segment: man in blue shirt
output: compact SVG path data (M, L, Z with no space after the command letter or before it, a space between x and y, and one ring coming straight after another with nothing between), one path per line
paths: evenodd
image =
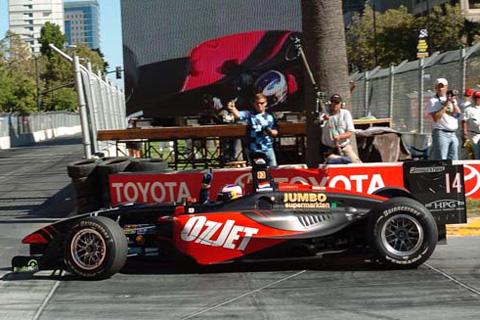
M250 153L261 153L265 154L268 167L278 166L273 148L273 137L278 136L278 127L274 117L270 114L266 112L267 103L267 99L265 95L261 93L258 93L254 95L253 103L255 110L254 112L248 111L238 111L233 100L228 103L227 108L234 116L237 120L245 120L247 125L246 137L248 145L248 149Z

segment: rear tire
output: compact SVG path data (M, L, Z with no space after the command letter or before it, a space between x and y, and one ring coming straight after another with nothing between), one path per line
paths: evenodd
M104 279L109 277L120 271L126 262L128 247L127 239L121 227L111 219L106 217L94 217L83 219L75 223L67 235L64 248L65 255L65 263L69 271L81 277L93 280Z
M369 213L368 228L369 244L374 257L374 261L388 268L403 269L416 268L427 260L431 255L436 247L438 236L437 226L432 215L422 204L415 200L408 198L399 197L391 199L383 203Z

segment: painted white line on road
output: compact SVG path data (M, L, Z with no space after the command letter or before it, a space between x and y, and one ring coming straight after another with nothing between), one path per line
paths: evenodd
M471 292L475 294L480 296L480 291L456 279L452 276L445 272L439 269L438 269L427 263L425 263L426 266L431 269L435 271L448 279L452 281Z
M257 289L247 292L241 295L220 303L212 306L200 311L187 315L186 316L181 318L182 320L189 319L190 319L196 316L217 308L245 297L251 295L260 291L264 289L275 285L297 276L306 272L308 270L303 270L294 274L279 280L275 281Z
M52 288L37 311L32 319L33 320L38 320L45 309L47 305L60 285L60 281L56 280ZM63 271L62 272L61 270L59 275L61 278Z

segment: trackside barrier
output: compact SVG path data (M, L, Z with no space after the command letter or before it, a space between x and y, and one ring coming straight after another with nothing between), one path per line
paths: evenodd
M380 163L340 165L330 165L321 167L317 169L306 169L288 166L270 170L273 177L277 182L283 182L311 184L362 192L372 193L376 190L385 187L403 187L402 162ZM196 170L189 172L155 173L125 173L110 175L110 192L112 205L130 202L135 203L180 202L189 198L198 198L204 170ZM224 185L234 183L243 186L251 181L251 171L247 167L237 169L224 169L214 170L210 193L213 202L218 192ZM467 160L465 161L454 161L453 164L464 164L466 195L468 199L480 200L480 160Z
M42 112L30 114L24 114L16 112L12 113L0 113L0 149L5 149L32 144L57 137L72 135L81 132L80 122L80 118L78 113L62 111L54 112Z
M123 91L110 83L109 79L98 70L95 74L89 61L85 66L81 64L79 58L70 56L51 44L50 47L64 58L72 63L75 77L75 81L83 139L85 158L90 158L95 154L101 152L108 156L116 153L115 143L106 141L97 141L97 131L107 129L125 129L127 124L126 118L125 97Z

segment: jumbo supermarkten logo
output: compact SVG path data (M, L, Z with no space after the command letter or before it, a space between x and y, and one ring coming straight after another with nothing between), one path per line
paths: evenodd
M287 208L335 208L337 203L330 203L326 202L327 200L327 195L323 193L302 193L296 192L298 193L284 193L284 197L283 201L286 209Z

